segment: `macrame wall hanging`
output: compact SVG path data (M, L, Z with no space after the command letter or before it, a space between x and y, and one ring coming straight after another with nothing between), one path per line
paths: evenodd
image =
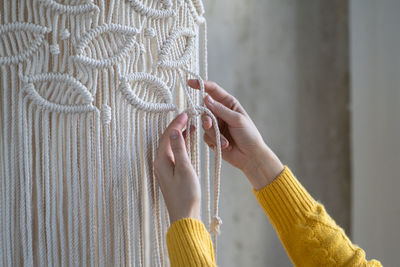
M213 118L217 136L219 132L216 119L203 103L204 85L200 76L207 78L206 24L201 0L2 0L0 4L0 79L1 93L0 124L0 266L169 266L165 237L169 224L168 214L153 172L153 163L160 135L174 116L185 110L190 118L188 125L196 125L196 131L187 137L187 149L195 169L204 184L205 221L215 243L220 221L218 214L219 180L221 151L219 143L215 152L214 176L209 175L210 161L207 147L200 153L199 115L206 113ZM186 87L187 78L200 79L201 91ZM210 180L214 181L213 197L210 196ZM200 165L200 158L204 158L204 164ZM201 166L206 170L200 174Z

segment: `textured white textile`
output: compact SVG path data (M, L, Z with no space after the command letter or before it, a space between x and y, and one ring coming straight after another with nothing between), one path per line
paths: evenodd
M205 181L206 223L212 233L217 234L220 221L218 214L219 182L221 152L219 144L215 154L214 195L211 202L208 151L204 152L205 172L200 174L199 115L205 112L217 120L203 104L204 86L200 76L207 77L206 27L201 0L2 0L0 4L0 209L0 266L169 266L164 238L170 221L153 172L153 162L160 135L176 113L185 110L191 118L189 123L197 126L195 133L188 141L188 152L196 171ZM202 90L194 90L185 86L188 78L199 78Z

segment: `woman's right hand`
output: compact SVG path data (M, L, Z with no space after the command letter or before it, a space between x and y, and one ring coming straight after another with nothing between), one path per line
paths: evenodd
M255 189L259 190L268 184L280 174L283 169L282 163L265 143L261 135L255 125L237 99L228 93L222 88L214 82L208 81L204 81L205 90L208 94L204 100L206 105L218 120L218 124L220 132L222 153L223 159L241 170L247 177ZM202 124L204 131L204 140L213 150L216 145L216 137L211 118L210 116L204 114L202 117ZM198 80L189 80L188 85L196 90L200 88Z

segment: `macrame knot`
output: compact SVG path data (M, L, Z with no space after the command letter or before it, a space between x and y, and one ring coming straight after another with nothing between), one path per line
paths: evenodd
M65 40L69 38L70 36L70 31L69 33L68 29L64 28L65 29L61 30L60 35L61 40Z
M55 55L59 54L60 53L60 49L58 44L54 44L50 45L50 52Z
M147 27L144 32L145 37L150 38L152 38L156 36L156 33L154 29L150 27Z
M213 216L210 226L210 233L213 234L219 234L220 232L220 225L222 225L222 221L220 217L218 216Z
M106 125L110 124L111 120L111 107L105 104L103 104L101 108L101 118L104 125Z
M170 0L162 0L163 7L167 9L171 8L172 6L172 4Z
M140 43L139 46L140 52L141 54L145 54L146 52L146 50L144 44Z
M200 110L195 106L191 107L190 107L185 110L185 114L186 112L189 118L191 117L194 117L199 115L202 114L202 111Z

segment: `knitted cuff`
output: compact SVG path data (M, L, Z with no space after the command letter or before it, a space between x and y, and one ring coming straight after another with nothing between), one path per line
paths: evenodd
M215 266L215 262L212 241L208 232L202 221L191 218L184 218L174 222L167 231L167 245L171 266Z
M304 219L304 214L313 210L317 204L317 203L296 178L287 166L284 166L284 169L278 177L274 181L263 188L257 191L253 187L253 191L258 201L278 233L282 233L288 231L292 225L300 220Z

